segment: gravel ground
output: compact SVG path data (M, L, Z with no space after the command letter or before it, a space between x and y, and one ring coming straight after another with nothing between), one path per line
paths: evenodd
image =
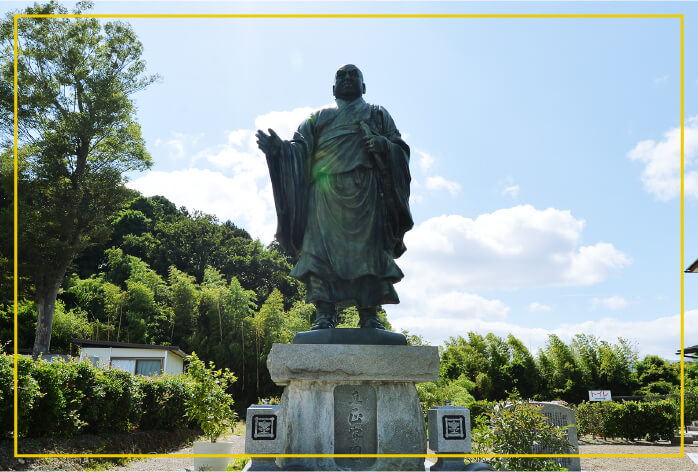
M581 458L581 470L598 471L645 471L650 470L673 471L698 471L698 465L685 455L684 457L662 458L643 457L603 458ZM580 441L580 454L631 454L635 455L642 454L680 454L680 446L672 446L668 442L664 443L605 441L600 440ZM698 453L698 445L689 444L684 446L684 453Z
M126 465L112 468L108 470L115 471L176 471L193 470L193 464L194 458L174 458L156 458L130 461ZM227 435L222 440L233 442L233 449L235 453L244 453L244 443L245 439L244 435ZM192 454L192 447L188 447L172 453L175 454Z
M581 469L588 471L647 471L651 470L664 471L698 471L698 466L688 456L671 458L631 457L613 458L581 458ZM680 454L680 446L673 446L668 443L631 442L592 440L580 441L580 454L621 454L625 455L652 454ZM193 470L193 458L155 458L131 462L124 466L110 469L116 471L176 471ZM234 451L241 454L244 450L244 436L231 436L226 436L225 440L232 441L234 445ZM698 453L698 445L685 445L684 453ZM177 453L191 453L191 447L177 451Z

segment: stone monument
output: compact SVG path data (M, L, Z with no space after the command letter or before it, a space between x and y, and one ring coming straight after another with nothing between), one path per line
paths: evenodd
M287 470L424 470L426 430L415 383L437 380L439 367L438 348L429 346L408 346L404 335L387 331L377 316L381 305L400 303L393 285L404 277L395 260L406 250L402 237L413 225L408 202L410 191L409 150L388 112L382 107L366 103L361 96L367 91L362 72L350 63L337 69L333 90L336 102L315 112L301 124L290 141L282 141L272 129L257 132L258 145L267 158L277 214L277 241L288 254L298 259L290 274L307 285L307 301L317 306L313 330L297 334L291 345L274 344L266 362L273 381L285 387L281 402L284 420L282 424L283 454L347 454L343 457L313 457L279 458L276 465ZM337 305L357 306L360 328L337 329ZM364 457L368 454L412 454L418 457Z
M535 405L541 407L541 412L547 419L551 423L556 426L566 428L568 439L572 446L569 454L579 454L579 446L576 425L576 420L574 410L563 405L557 402L530 402ZM564 467L571 471L577 471L581 470L580 457L555 457L554 460ZM543 449L539 453L551 452Z
M246 427L245 454L277 454L283 452L283 409L278 405L269 405L264 404L248 406L246 417ZM250 471L270 471L277 470L275 463L275 458L268 458L252 458L244 468L245 472Z
M472 453L472 445L469 409L464 407L448 406L432 408L428 409L429 438L429 447L438 454ZM438 458L437 462L430 468L431 471L452 470L465 470L463 458Z

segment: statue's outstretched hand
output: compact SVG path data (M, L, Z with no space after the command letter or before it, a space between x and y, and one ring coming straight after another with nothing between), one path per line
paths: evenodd
M258 147L268 156L275 156L279 154L281 150L282 145L282 141L280 137L275 133L273 129L269 128L269 136L261 130L258 130L256 134Z

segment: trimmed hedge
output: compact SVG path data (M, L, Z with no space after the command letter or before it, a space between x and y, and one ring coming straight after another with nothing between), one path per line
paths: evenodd
M118 432L127 432L136 430L175 429L187 427L190 423L186 416L185 401L192 396L192 386L187 376L169 376L149 377L135 376L124 371L98 368L87 362L55 362L51 363L20 357L18 361L18 386L19 398L18 427L20 437L35 437L49 435L70 437L79 433ZM9 436L13 428L13 357L3 353L0 357L0 436Z
M679 407L677 399L665 399L656 401L626 401L621 403L611 402L584 402L577 406L575 413L579 434L585 434L607 438L620 438L628 440L643 439L654 441L661 439L671 439L679 426Z

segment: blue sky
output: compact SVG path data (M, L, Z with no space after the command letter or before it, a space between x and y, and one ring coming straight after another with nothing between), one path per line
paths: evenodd
M561 19L129 19L142 42L149 71L160 74L163 80L137 95L138 115L155 166L148 172L130 175L130 186L148 195L161 194L177 203L231 220L267 244L274 235L275 215L265 162L253 142L255 129L272 127L287 139L309 112L330 102L334 71L345 62L361 67L367 86L366 100L387 107L411 148L413 230L406 236L407 252L398 262L406 277L396 288L403 303L386 307L391 323L436 343L469 331L516 335L535 352L552 332L567 340L575 333L595 334L610 342L621 336L633 341L642 355L652 353L678 360L681 268L678 130L680 123L680 23L678 19L583 18ZM686 175L684 268L698 257L697 222L698 90L697 50L698 5L689 2L475 3L320 3L97 2L94 13L298 13L685 14L685 115ZM698 274L685 276L686 345L698 344Z

